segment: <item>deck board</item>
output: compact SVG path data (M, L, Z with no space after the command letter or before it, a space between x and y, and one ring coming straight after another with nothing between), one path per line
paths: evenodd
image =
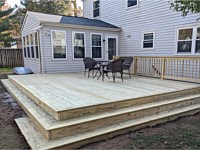
M113 83L111 78L110 80L106 78L104 82L100 80L84 77L82 73L68 73L66 74L37 74L25 76L10 76L11 79L17 82L26 89L45 103L49 107L56 111L60 111L73 109L112 102L142 97L159 94L170 92L174 92L179 90L183 90L198 87L200 87L200 85L196 84L179 82L175 81L163 80L151 78L139 77L134 77L129 79L126 75L123 83L120 79L116 79L116 83Z

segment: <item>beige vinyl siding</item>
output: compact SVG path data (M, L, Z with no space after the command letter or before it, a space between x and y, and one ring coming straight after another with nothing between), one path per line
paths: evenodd
M34 33L35 29L35 28L39 27L39 22L30 16L28 14L24 21L24 24L22 30L22 39L23 37L23 36L30 35L32 33ZM24 58L24 66L29 68L35 73L40 73L40 60L38 59L28 58Z
M118 32L99 31L99 32L95 30L79 29L68 28L60 27L44 26L41 31L42 31L42 35L43 47L44 67L45 68L44 72L46 73L61 72L74 72L83 71L84 69L84 65L82 60L75 60L73 59L72 32L84 32L85 34L86 46L85 44L86 52L86 57L91 57L91 48L90 37L90 33L98 33L102 34L102 38L105 39L105 34L119 35L118 34ZM67 60L53 60L52 57L52 50L51 39L51 35L48 36L44 34L47 32L49 32L52 30L57 30L66 31L67 55ZM104 42L102 47L103 49L103 59L105 59L105 45Z
M133 56L134 55L153 56L157 55L157 56L161 55L163 56L176 55L175 51L176 47L176 31L178 27L182 27L199 24L196 20L199 16L199 14L190 14L184 18L181 14L170 9L170 2L163 0L139 0L139 5L135 7L131 8L126 8L126 0L112 1L102 0L100 5L101 15L99 19L103 21L107 22L122 28L119 38L119 55L129 55ZM155 30L155 50L142 50L141 46L142 42L141 41L143 32L153 31ZM92 6L93 0L84 0L84 17L92 18Z

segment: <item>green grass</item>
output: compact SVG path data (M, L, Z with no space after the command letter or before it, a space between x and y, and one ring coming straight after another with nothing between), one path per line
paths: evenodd
M13 67L0 67L0 71L12 71Z

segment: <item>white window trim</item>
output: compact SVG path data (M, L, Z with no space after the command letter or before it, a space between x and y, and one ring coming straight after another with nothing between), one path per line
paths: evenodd
M98 19L99 17L100 19L101 12L100 8L101 4L100 0L99 1L99 16L95 17L94 16L94 2L99 0L93 0L93 1L92 5L93 3L92 8L92 18Z
M26 36L24 36L22 36L22 40L23 48L23 56L25 60L27 58L27 54L26 41ZM24 47L26 52L26 58L25 56ZM25 37L25 41L24 38L24 37Z
M196 40L197 32L197 28L200 27L199 25L190 25L192 26L180 27L176 28L176 32L174 33L176 33L175 44L175 48L174 55L180 56L179 55L185 56L190 55L194 56L197 55L199 55L200 53L198 52L199 53L195 53ZM191 29L191 28L193 29L192 42L192 47L191 52L178 52L178 43L179 39L178 41L179 35L179 30L187 29Z
M35 45L34 40L34 34L32 33L31 32L29 36L30 38L30 49L31 55L31 59L35 60L35 47L34 43ZM32 49L31 48L33 45L34 58L32 55ZM32 35L33 40L33 44L32 46L31 39L31 33Z
M148 31L142 32L141 39L141 50L154 50L155 48L155 37L156 33L155 35L155 30L151 31ZM144 35L146 34L150 34L148 33L153 33L153 47L151 48L144 48L144 44L143 46L144 42L143 44L144 40Z
M139 6L139 0L137 0L137 5L132 6L128 7L128 0L126 0L126 9L128 10Z
M51 36L50 34L51 38L51 42L52 52L52 60L58 61L67 60L67 44L66 31L64 30L51 30ZM53 44L53 37L52 39L53 32L57 32L55 31L60 32L66 33L65 34L65 39L66 49L65 50L66 54L66 58L54 58Z
M76 33L80 33L84 34L84 48L85 58L86 56L86 36L85 32L73 31L72 32L72 44L73 56L73 60L77 60L80 61L81 60L82 62L83 58L74 58L74 34Z
M34 42L35 56L35 60L39 60L40 58L39 44L39 32L38 31L33 33L34 35ZM36 51L35 47L38 46L38 52L39 58L36 57ZM36 45L35 40L35 36L36 32L37 34L38 45Z
M101 37L101 58L95 58L93 59L99 60L103 59L103 35L100 33L90 33L90 40L91 54L91 58L93 58L92 55L92 46L93 48L92 41L92 35L100 35ZM98 46L93 46L96 47ZM100 47L100 46L99 45L99 47Z
M27 48L26 46L27 55L27 59L32 59L31 56L32 58L31 54L30 43L30 35L27 34L26 37L26 44ZM28 49L29 47L30 57L28 57L28 56ZM29 40L29 44L28 46L27 39L27 35Z

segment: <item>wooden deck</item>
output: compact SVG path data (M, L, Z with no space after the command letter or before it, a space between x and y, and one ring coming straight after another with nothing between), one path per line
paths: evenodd
M80 147L82 145L108 138L145 127L152 126L169 121L173 120L182 116L192 115L200 111L200 85L196 84L151 78L134 76L130 79L125 75L124 83L118 78L114 84L110 78L110 80L106 78L104 82L100 80L84 77L82 73L69 73L65 74L38 74L22 76L11 76L7 79L2 81L4 86L27 114L29 118L17 119L16 122L27 141L32 149L50 149L67 148L67 149Z
M120 79L117 79L116 83L112 83L112 79L107 79L103 82L100 80L84 77L82 73L68 73L66 74L48 74L42 75L38 74L25 76L9 76L9 78L25 89L31 93L31 95L37 98L54 111L58 112L91 106L120 101L131 99L144 97L166 93L172 92L199 87L200 85L182 82L180 82L150 78L140 77L137 76L130 79L126 75L123 83Z

